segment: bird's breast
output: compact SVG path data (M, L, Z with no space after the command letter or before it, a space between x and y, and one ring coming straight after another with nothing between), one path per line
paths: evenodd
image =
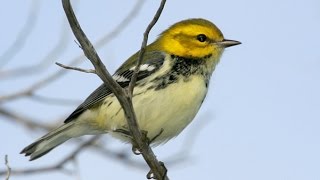
M140 129L147 131L149 139L151 139L156 136L161 132L160 136L155 141L155 145L166 141L177 135L193 120L199 109L207 93L207 87L204 78L198 75L188 77L188 80L180 79L176 82L168 85L164 88L157 88L156 84L148 83L150 85L138 86L134 89L133 103ZM127 123L125 119L123 111L117 101L115 104L109 106L109 109L105 109L107 113L105 117L105 121L111 132L118 129L127 129ZM116 132L114 135L119 136Z

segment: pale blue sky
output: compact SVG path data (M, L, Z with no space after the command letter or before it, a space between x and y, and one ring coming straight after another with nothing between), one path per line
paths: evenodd
M159 33L175 22L188 18L201 17L214 22L221 30L226 38L240 41L244 44L226 50L213 76L207 98L195 120L181 135L155 150L159 159L165 161L182 148L186 149L188 156L182 164L168 166L170 179L263 180L320 180L320 174L320 65L320 51L319 47L320 37L320 1L312 0L299 1L295 0L243 1L222 1L200 0L196 1L168 0L162 16L150 34L149 42L153 41ZM7 70L13 68L36 63L46 56L59 40L62 24L67 22L60 1L38 1L39 9L35 26L21 51L5 66L0 70ZM129 166L100 155L88 150L80 154L78 160L79 174L74 176L65 175L57 172L30 176L17 176L11 178L16 180L65 179L99 180L106 179L143 179L147 171ZM51 164L64 158L74 147L69 144L61 146L39 160L31 162L19 153L21 149L43 134L43 132L34 133L27 131L17 124L6 121L0 115L0 143L0 161L8 153L11 168L30 168ZM135 1L102 1L82 1L77 4L77 15L84 30L92 41L97 40L121 21L133 6ZM128 56L140 48L143 32L158 6L157 1L147 1L134 21L115 39L97 51L112 73ZM69 72L65 77L38 91L37 94L78 100L82 100L102 82L96 76L77 72ZM11 45L24 24L31 6L31 0L22 1L12 0L3 2L0 7L1 34L0 55ZM26 98L1 105L35 118L44 123L67 116L77 105L46 105ZM44 72L26 78L0 79L0 95L18 91L60 69L52 63ZM54 61L66 64L82 52L75 43L71 31L68 26L65 51L57 57L50 57ZM130 151L130 146L108 139L108 144L117 149ZM89 62L84 62L81 67L91 67ZM4 169L4 164L0 162L0 168ZM189 139L194 143L185 144ZM132 157L137 160L142 157Z

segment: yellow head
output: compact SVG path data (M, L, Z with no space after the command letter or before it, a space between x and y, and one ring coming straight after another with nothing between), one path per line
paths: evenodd
M228 40L224 39L222 32L212 23L210 21L202 19L190 19L181 21L173 25L166 30L160 34L159 38L151 45L155 48L159 48L167 53L172 54L183 57L190 58L199 58L212 55L219 58L222 53L224 48L235 45L240 44L240 42L236 41Z

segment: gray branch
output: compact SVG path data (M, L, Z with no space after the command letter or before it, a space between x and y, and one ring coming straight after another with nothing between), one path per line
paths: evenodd
M56 62L55 64L63 68L71 70L74 70L87 73L91 73L96 74L95 70L89 69L84 69L76 67L69 66Z
M115 82L98 55L95 50L93 46L84 33L81 28L76 18L69 0L62 0L63 7L72 30L76 38L80 44L83 50L85 55L91 62L95 68L96 73L101 79L105 83L109 85L110 89L116 96L124 111L130 131L133 137L134 142L138 147L144 158L151 170L147 177L150 178L154 177L159 180L162 179L169 179L166 175L166 169L163 164L163 163L158 161L152 150L149 145L148 142L141 132L138 125L132 103L131 98L131 92L127 91L120 86L117 82ZM144 35L144 41L141 49L143 52L146 45L148 34L152 27L156 22L160 15L165 3L165 0L162 0L161 4L157 13L155 17L148 27ZM136 82L134 80L132 84ZM133 92L133 86L132 89Z
M8 159L8 155L5 155L5 164L7 168L6 180L9 180L11 173L11 169L9 165Z

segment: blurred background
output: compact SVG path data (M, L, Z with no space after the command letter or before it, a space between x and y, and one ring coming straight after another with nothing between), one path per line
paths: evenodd
M172 24L183 19L199 17L212 21L220 28L226 38L241 41L241 45L227 49L212 77L208 96L196 118L181 135L164 145L154 149L158 159L166 163L170 179L265 180L303 180L320 180L320 94L320 8L320 0L311 0L255 1L251 0L235 1L228 0L224 1L198 0L199 1L168 0L160 19L150 33L149 42L153 41L161 32ZM92 68L90 62L83 58L83 52L78 46L68 24L60 1L24 0L2 1L0 8L0 18L1 26L0 41L0 175L5 178L6 168L4 158L8 155L9 164L12 169L11 179L21 180L62 179L100 180L105 179L143 179L149 170L144 164L142 157L133 155L130 146L106 136L101 137L94 145L79 148L89 137L80 138L69 141L38 160L29 162L27 158L19 154L22 148L41 136L49 129L61 123L102 81L95 75L62 69L54 64L56 62L86 68ZM77 17L88 38L94 43L97 50L110 72L114 72L128 57L140 48L144 30L151 20L161 1L134 0L136 1L72 1ZM63 160L68 160L61 168L57 168Z

